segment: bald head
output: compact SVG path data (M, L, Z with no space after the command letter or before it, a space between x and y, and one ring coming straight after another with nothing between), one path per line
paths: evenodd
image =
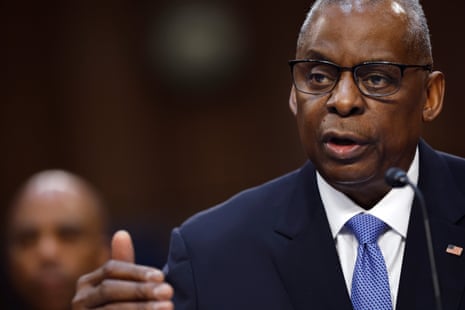
M99 194L91 184L80 177L64 170L47 170L38 173L30 177L19 191L10 209L10 213L13 219L18 218L17 213L21 213L25 208L35 212L41 212L47 209L54 210L58 212L74 209L80 213L93 220L99 231L106 230L107 215ZM43 204L40 202L48 202ZM51 204L47 203L54 202Z
M7 227L7 254L12 283L20 296L36 309L62 310L69 309L71 299L74 294L75 284L79 276L96 268L108 258L108 244L106 235L107 217L100 198L97 192L90 184L79 177L68 172L59 170L48 170L32 176L20 190L10 209Z
M312 25L316 18L324 14L325 8L329 6L338 6L344 13L349 14L353 12L361 12L367 9L379 8L380 20L382 16L387 15L393 16L405 22L406 25L405 32L402 39L408 52L416 56L418 63L433 63L432 50L428 25L422 6L418 0L316 0L312 6L300 30L297 43L297 51L301 48L309 31L311 30ZM391 27L387 23L385 27Z

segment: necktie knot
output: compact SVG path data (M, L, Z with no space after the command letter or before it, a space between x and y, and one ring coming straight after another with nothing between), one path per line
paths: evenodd
M364 213L353 216L350 220L347 221L346 225L354 234L358 240L359 244L376 243L378 238L382 233L386 231L387 227L386 223L379 219L369 214L362 214Z

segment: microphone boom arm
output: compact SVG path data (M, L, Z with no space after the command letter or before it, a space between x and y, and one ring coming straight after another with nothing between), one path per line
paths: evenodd
M425 202L424 197L422 193L417 186L410 181L406 173L402 169L398 168L391 168L386 171L385 178L387 184L394 188L398 188L403 187L407 185L412 189L419 202L422 212L427 246L428 256L430 264L435 301L436 301L436 310L442 310L442 304L441 299L439 282L435 259L434 255L432 238L428 215Z

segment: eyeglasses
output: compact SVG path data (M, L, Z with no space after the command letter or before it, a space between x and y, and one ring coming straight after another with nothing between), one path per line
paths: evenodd
M388 96L397 92L400 88L405 69L410 68L415 68L423 70L432 71L432 65L410 65L387 62L366 62L350 67L342 67L329 61L306 59L301 59L297 60L290 60L289 63L294 84L297 90L304 93L315 95L321 95L331 92L337 84L343 71L351 71L355 82L361 93L367 96L376 97Z

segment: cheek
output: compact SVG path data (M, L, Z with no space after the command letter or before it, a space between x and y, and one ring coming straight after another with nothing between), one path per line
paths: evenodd
M13 251L9 254L9 265L11 273L20 276L24 276L32 273L36 269L38 258L34 255L34 251L30 251L17 249Z
M324 122L324 118L327 113L324 108L324 103L322 103L317 100L309 100L299 99L298 110L296 117L297 119L297 123L302 142L305 146L309 145L315 142L317 136L321 126Z
M422 116L422 110L420 105L416 104L416 105L405 106L393 113L392 112L378 122L379 134L384 136L384 140L391 141L392 144L400 147L408 145L417 141L421 135L423 123Z
M392 166L399 166L404 169L408 169L413 154L421 134L421 128L422 124L421 115L418 105L409 104L408 102L400 101L390 106L386 106L386 109L378 110L378 113L371 115L372 123L378 142L376 146L379 161L378 165L384 170Z
M17 254L14 259L10 261L8 272L9 278L13 285L20 290L27 288L32 283L40 269L38 263L38 259L33 255L26 255Z
M68 245L66 250L64 251L66 263L69 267L71 272L75 274L80 275L88 272L98 267L99 261L100 248L92 243L88 242Z

